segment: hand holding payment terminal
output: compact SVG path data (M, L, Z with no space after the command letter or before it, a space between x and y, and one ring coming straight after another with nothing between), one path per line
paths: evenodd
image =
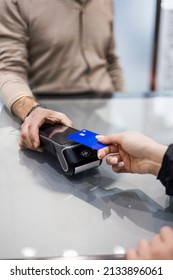
M41 144L42 144L44 149L50 152L57 157L62 168L64 172L68 175L73 175L91 168L97 167L101 164L101 160L98 159L97 154L97 150L91 148L76 142L68 138L68 136L78 131L79 130L69 127L65 126L61 124L49 124L41 127L39 132Z

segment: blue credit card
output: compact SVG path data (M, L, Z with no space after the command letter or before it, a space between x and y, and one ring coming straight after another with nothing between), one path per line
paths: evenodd
M76 142L84 145L93 149L98 150L103 148L107 146L106 144L99 143L97 139L96 140L96 135L98 135L100 134L84 129L83 130L76 132L67 136L67 138L68 138Z

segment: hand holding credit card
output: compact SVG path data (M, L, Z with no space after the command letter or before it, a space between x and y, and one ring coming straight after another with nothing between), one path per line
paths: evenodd
M68 138L76 142L84 145L93 149L98 150L103 148L107 146L106 144L99 143L97 139L96 140L96 136L100 134L93 132L86 129L83 129L67 136L67 138Z

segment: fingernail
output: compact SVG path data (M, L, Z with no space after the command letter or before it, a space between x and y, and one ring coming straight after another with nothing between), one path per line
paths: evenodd
M43 148L39 147L38 149L37 147L37 151L42 153L44 151Z
M113 164L117 164L118 162L118 158L116 157L112 158L111 157L110 163Z
M37 142L33 142L33 145L35 149L39 147L39 143Z
M119 169L120 168L124 166L124 162L119 162L118 165Z
M104 136L102 135L96 135L96 139L99 139L100 140L104 138Z
M98 154L97 155L100 160L101 158L102 153L98 151Z

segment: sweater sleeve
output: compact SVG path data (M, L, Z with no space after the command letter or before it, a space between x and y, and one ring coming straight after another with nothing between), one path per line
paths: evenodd
M114 23L112 20L111 27L111 36L107 52L107 59L109 75L110 75L114 88L114 90L119 92L123 92L125 91L125 87L123 73L119 60L118 56L116 54L116 46L114 30ZM111 5L112 15L114 15L114 6L112 2L111 1Z
M1 0L0 17L0 94L5 105L10 109L13 103L19 98L23 96L32 96L31 90L28 84L28 78L27 80L29 66L27 45L29 40L27 34L27 24L23 18L20 11L17 0L14 1L10 0Z
M170 144L164 156L161 168L158 175L157 179L159 179L166 188L166 194L169 195L173 196L173 144Z

